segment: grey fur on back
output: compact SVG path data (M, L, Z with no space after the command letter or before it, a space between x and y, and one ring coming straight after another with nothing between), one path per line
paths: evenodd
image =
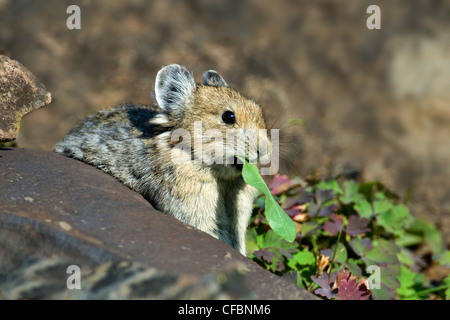
M240 131L244 128L265 128L261 110L255 103L229 88L221 76L212 69L204 73L202 85L197 85L191 73L183 67L176 65L169 65L160 70L156 78L155 95L157 106L126 104L99 111L80 123L55 146L54 150L59 153L86 162L110 174L132 189L140 193L157 209L212 235L235 248L245 255L245 234L256 190L244 182L236 166L223 164L209 165L201 163L173 163L172 158L175 145L171 138L171 133L177 128L185 128L192 132L192 122L203 121L205 127ZM225 110L231 110L236 114L237 124L233 125L223 123L221 116Z

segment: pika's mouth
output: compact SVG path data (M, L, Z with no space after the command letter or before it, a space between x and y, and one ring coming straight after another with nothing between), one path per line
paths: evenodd
M243 167L243 164L241 160L236 157L233 157L233 161L232 166L238 170L238 171L242 171ZM246 159L244 160L248 161L248 159Z

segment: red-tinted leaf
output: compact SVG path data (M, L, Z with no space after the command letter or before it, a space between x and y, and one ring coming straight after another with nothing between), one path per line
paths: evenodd
M322 204L334 198L334 194L332 190L325 190L317 189L315 193L316 202L319 204Z
M367 266L372 265L376 265L382 268L380 283L382 288L373 290L372 296L374 300L382 300L395 299L397 295L396 289L400 287L400 283L398 279L401 273L401 265L398 259L398 255L400 252L400 248L396 245L394 241L389 241L385 239L378 239L375 245L373 243L373 248L364 255L362 259L366 264Z
M333 221L328 221L324 223L324 230L328 232L330 235L331 236L337 236L339 233L342 227L343 223L343 217L339 215L335 214L331 214L329 218Z
M334 250L330 248L325 248L327 249L322 249L320 250L320 254L321 254L331 259L333 255L334 251Z
M284 209L284 212L291 218L292 218L299 214L300 212L300 210L294 207L295 208L288 209Z
M331 259L336 259L333 261L337 261L343 263L347 260L348 256L346 248L344 244L339 242L340 243L334 244L333 244L331 248L327 248L323 249L320 250L319 253L330 258ZM336 249L336 245L337 245L337 249ZM335 249L336 251L336 253L335 254ZM332 256L335 255L334 257Z
M370 219L366 218L360 218L356 215L353 215L349 217L349 222L345 230L347 234L348 235L353 236L362 235L370 231L371 229L366 227L370 223Z
M336 271L332 273L331 277L328 277L328 274L324 272L319 277L311 276L311 278L316 284L320 286L320 288L316 289L314 292L319 295L327 297L329 299L333 298L336 296L336 292L332 288L336 278L337 274Z
M351 274L348 268L343 268L345 269L340 270L337 275L337 283L341 282L343 280L347 280L351 275Z
M273 179L272 179L268 185L272 195L276 195L280 194L289 189L289 187L293 185L293 182L289 178L287 175L282 175L276 174Z
M331 214L336 212L338 207L336 204L330 204L330 205L320 208L319 212L318 213L318 217L322 217L327 216Z
M273 252L265 250L257 250L259 251L255 251L254 254L257 259L264 260L270 263L274 260L272 259L277 257L277 255Z
M283 209L289 217L293 218L298 215L305 211L305 205L297 205L287 209Z
M299 195L297 199L302 204L309 202L311 202L314 198L314 196L312 192L304 190L302 190Z
M342 300L364 300L368 299L370 295L370 291L367 287L365 283L364 279L358 282L356 277L351 275L351 274L347 268L339 271L337 278L337 284L338 290L337 295L337 299Z
M332 204L332 203L325 206L324 205L326 202L334 198L333 191L331 190L325 190L317 189L314 195L315 203L310 206L309 211L309 215L312 217L318 216L319 217L323 217L331 214L332 213L336 212L336 211L338 207L336 204Z
M301 204L305 202L301 202L297 197L287 197L284 201L282 205L283 209L288 209L290 208Z
M353 239L349 242L350 246L356 254L357 254L362 257L364 257L367 253L368 252L374 248L373 244L371 240L367 238L357 238Z
M275 270L280 272L285 270L285 266L284 263L280 260L278 260L275 267Z

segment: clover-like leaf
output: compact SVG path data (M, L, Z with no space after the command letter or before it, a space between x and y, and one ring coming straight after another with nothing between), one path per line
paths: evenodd
M398 278L401 272L400 263L397 257L400 251L395 242L383 239L379 239L372 249L366 253L364 257L361 257L367 266L376 265L381 268L380 278L381 288L372 290L372 297L377 300L395 299L397 295L396 290L400 285Z
M396 205L390 209L378 215L377 220L378 225L382 226L385 230L394 234L400 235L404 234L404 230L409 227L414 223L414 219L409 212L408 208L403 205Z
M362 218L371 218L373 214L373 210L371 205L367 200L363 199L362 200L356 203L355 202L354 209L360 214L358 215Z
M334 194L338 195L343 194L343 190L340 187L337 181L333 179L334 180L325 181L321 181L317 184L317 188L324 190L332 190Z
M350 270L350 272L354 275L358 277L361 277L362 275L362 270L360 266L361 262L360 260L349 258L343 265Z
M284 210L291 208L295 206L297 206L306 202L306 201L301 202L297 197L286 197L282 203L281 205Z
M246 237L246 247L247 255L252 255L255 251L259 250L259 247L257 243L257 233L255 229L254 228L250 228L247 230Z
M325 222L323 226L325 231L327 231L330 235L331 236L336 236L339 234L344 222L343 217L343 216L335 214L332 214L328 217L333 221L329 221Z
M259 245L261 249L272 248L284 249L288 251L297 249L297 245L294 243L289 242L285 240L274 232L273 230L268 230L266 233L259 236L259 240L258 245Z
M348 269L345 268L339 271L337 278L337 287L338 285L337 299L342 300L365 300L369 298L371 293L366 284L364 279L358 282L356 276L352 276Z
M255 258L266 262L265 264L267 268L273 272L278 271L284 271L285 267L281 253L276 249L274 248L268 248L270 249L266 249L255 251L254 254Z
M275 271L281 272L285 270L285 266L282 260L281 259L277 261L274 268Z
M371 230L370 228L367 228L368 223L369 225L370 219L366 218L360 218L356 215L353 215L349 217L348 224L346 227L345 231L347 235L354 236L363 235Z
M373 206L373 210L375 214L381 214L388 211L393 207L392 203L386 200L382 199L374 201Z
M317 277L315 276L311 276L311 278L320 288L317 289L313 292L315 293L322 296L329 298L327 299L331 299L336 296L336 292L333 288L334 283L337 275L336 271L329 277L327 273L323 272L325 273L323 273Z
M300 237L305 237L313 235L318 231L321 226L316 222L314 221L308 221L303 223L300 231Z
M274 260L273 259L277 257L277 255L273 252L265 250L257 250L259 251L255 251L254 254L257 259L264 260L270 263Z
M319 253L324 255L325 256L329 257L332 262L336 261L341 263L345 263L348 257L348 255L346 247L343 243L339 242L336 249L336 244L334 244L329 248L321 249Z
M373 245L372 241L368 238L353 238L349 243L350 247L352 248L355 253L362 257L364 257L369 251L373 249Z
M310 205L309 211L309 216L314 217L318 216L319 217L323 217L329 215L337 210L337 205L329 200L334 199L333 190L325 190L317 189L314 195L315 202Z
M355 181L351 180L348 180L343 183L343 194L340 196L340 200L345 204L349 204L353 202L356 203L360 201L364 198L363 195L358 193L358 185Z
M401 266L401 273L398 278L400 285L396 290L399 295L401 298L414 299L419 299L419 298L416 294L416 290L413 288L415 284L415 280L417 276L417 274L404 266Z
M299 215L300 214L302 214L305 209L305 205L296 205L287 209L285 208L283 209L289 217L293 218Z
M397 295L396 290L400 284L397 278L400 274L400 263L398 257L400 250L394 242L383 239L376 240L376 244L367 238L354 238L349 243L354 252L360 256L367 266L375 265L381 268L380 277L380 288L372 290L372 298L378 300L395 299Z
M313 253L308 251L308 249L302 249L297 252L297 253L293 255L294 260L300 265L312 265L314 264L316 260Z
M423 234L424 239L427 244L434 253L441 253L444 248L444 243L441 234L433 223L428 222L422 218L414 220L416 221L411 225L410 229L415 233L419 233Z

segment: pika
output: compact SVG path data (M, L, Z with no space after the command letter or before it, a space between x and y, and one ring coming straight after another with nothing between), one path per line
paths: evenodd
M255 188L245 183L242 177L242 164L237 164L235 156L240 156L257 163L261 157L269 157L271 144L261 108L256 103L230 88L222 77L214 70L205 71L201 83L196 83L193 76L185 67L174 64L163 67L156 76L154 97L157 105L126 104L98 111L77 125L55 145L54 150L58 153L86 162L113 176L130 188L144 196L156 209L172 216L223 241L245 255L245 236L256 192ZM248 130L258 133L256 139L268 146L264 155L258 151L249 134L242 134ZM236 138L237 144L225 143L219 136ZM212 156L207 159L198 156L207 151ZM180 143L180 132L186 133ZM236 148L238 144L246 148ZM199 124L203 130L198 130Z

